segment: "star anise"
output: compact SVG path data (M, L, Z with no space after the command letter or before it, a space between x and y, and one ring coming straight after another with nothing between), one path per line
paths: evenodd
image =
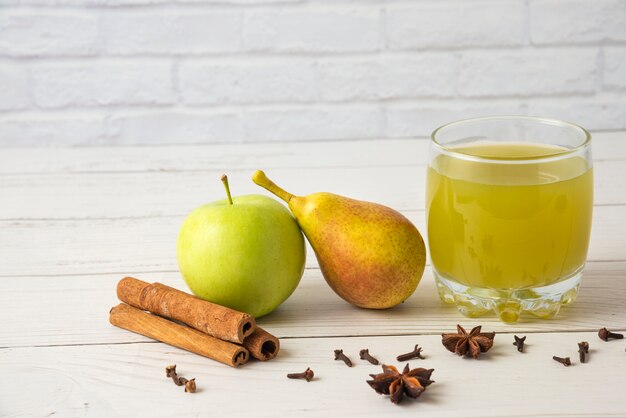
M486 352L493 346L493 340L495 336L495 332L487 333L481 333L481 326L474 327L468 334L464 328L457 324L458 333L442 334L442 343L448 350L462 356L468 354L475 359L479 356L481 352Z
M402 400L404 395L413 398L419 397L421 393L425 391L425 388L435 381L429 380L434 369L430 369L418 368L410 370L408 363L401 374L396 367L389 365L382 365L383 373L377 374L371 374L372 380L366 381L377 393L390 395L391 402L397 404Z

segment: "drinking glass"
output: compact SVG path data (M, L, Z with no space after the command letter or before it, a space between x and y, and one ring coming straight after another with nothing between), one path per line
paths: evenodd
M426 212L430 255L439 295L444 302L455 304L463 315L474 317L493 312L504 322L516 322L523 311L541 318L553 318L563 305L573 302L577 295L586 259L590 234L593 203L593 177L590 134L580 126L553 119L518 116L493 116L453 122L436 129L431 136L427 184Z

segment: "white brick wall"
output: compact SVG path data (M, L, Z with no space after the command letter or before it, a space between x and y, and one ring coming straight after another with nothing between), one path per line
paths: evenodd
M390 49L458 48L463 47L511 46L520 46L528 43L527 5L522 1L507 0L477 1L460 0L456 1L436 1L416 1L403 6L389 7L385 9L387 44Z
M113 62L91 61L76 63L58 63L38 65L30 70L32 92L35 104L43 109L52 108L105 106L112 105L159 105L176 103L176 94L172 77L172 63L150 60L128 60Z
M383 35L380 30L380 9L370 4L368 7L348 10L335 9L321 10L271 11L251 11L246 14L244 22L243 35L245 49L251 51L316 53L333 52L375 51L379 49Z
M623 0L530 0L530 28L531 40L537 44L592 43L610 41L622 42L626 41L626 6Z
M0 0L0 146L71 146L76 145L233 142L341 139L424 136L440 124L456 119L489 114L533 114L572 120L594 130L626 129L626 0L139 0Z
M200 12L180 10L153 12L149 10L112 9L99 13L99 37L103 55L121 55L125 56L144 55L161 55L168 56L199 55L213 53L229 53L241 50L241 35L243 30L240 12L204 11Z
M8 57L20 57L81 56L97 54L98 18L96 13L71 10L64 12L56 12L52 10L24 10L17 8L3 8L0 12L0 55Z
M264 60L250 60L249 62L239 63L184 62L179 65L178 72L181 101L186 104L193 105L206 105L259 103L294 102L314 102L319 99L319 78L315 63L301 60L282 60L271 62Z
M604 83L603 87L608 90L620 91L626 90L626 47L622 48L606 48L604 58L605 71L603 79Z
M460 96L467 97L548 96L573 94L586 95L595 93L598 76L597 71L598 51L579 48L573 50L563 49L547 49L512 51L490 51L468 52L463 54L460 61L460 71L458 88Z

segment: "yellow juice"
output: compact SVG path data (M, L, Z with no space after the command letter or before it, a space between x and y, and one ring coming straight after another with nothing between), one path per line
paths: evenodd
M474 161L443 154L436 156L429 166L427 180L427 218L430 253L433 265L439 275L467 286L496 289L520 289L544 286L570 277L584 266L590 233L592 212L593 176L591 165L579 156L557 156L567 149L542 144L485 142L451 148L454 152L502 161ZM543 156L554 156L547 160L531 160ZM524 164L514 164L516 160L525 159Z

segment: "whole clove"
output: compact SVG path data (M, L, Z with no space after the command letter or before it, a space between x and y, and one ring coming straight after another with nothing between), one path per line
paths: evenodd
M171 365L166 367L165 372L166 370L166 377L172 378L173 382L178 386L185 386L185 392L192 393L196 391L196 387L195 378L190 380L183 377L178 377L176 370L176 365Z
M314 377L314 373L311 369L307 367L307 368L304 372L300 373L293 373L287 374L287 378L294 379L304 379L308 382L310 382Z
M414 350L410 352L403 354L398 355L396 359L397 359L398 362L403 362L408 360L417 358L421 359L425 359L425 357L421 354L422 352L422 348L417 344L416 343Z
M165 372L166 370L166 377L171 377L174 383L178 386L180 386L184 384L185 383L181 383L180 379L177 375L176 369L176 365L171 365L166 367Z
M625 335L618 333L614 333L610 331L606 328L601 328L598 332L598 337L604 341L608 341L610 339L623 339Z
M334 350L335 357L333 358L336 360L342 360L348 367L352 367L352 363L350 359L344 354L342 349L338 349Z
M521 353L523 352L526 336L522 337L521 338L516 335L514 335L515 342L512 344L515 345L517 347L517 351Z
M585 341L581 342L579 342L578 345L579 349L578 349L580 361L581 363L585 363L586 361L587 354L589 353L589 343Z
M359 353L360 359L366 360L367 361L374 365L378 365L379 363L379 361L375 358L369 354L369 350L367 349L361 349Z
M571 365L571 362L569 357L563 358L555 356L553 356L553 360L557 361L558 362L567 367Z
M195 378L193 378L185 383L185 392L192 393L196 392L196 387Z

